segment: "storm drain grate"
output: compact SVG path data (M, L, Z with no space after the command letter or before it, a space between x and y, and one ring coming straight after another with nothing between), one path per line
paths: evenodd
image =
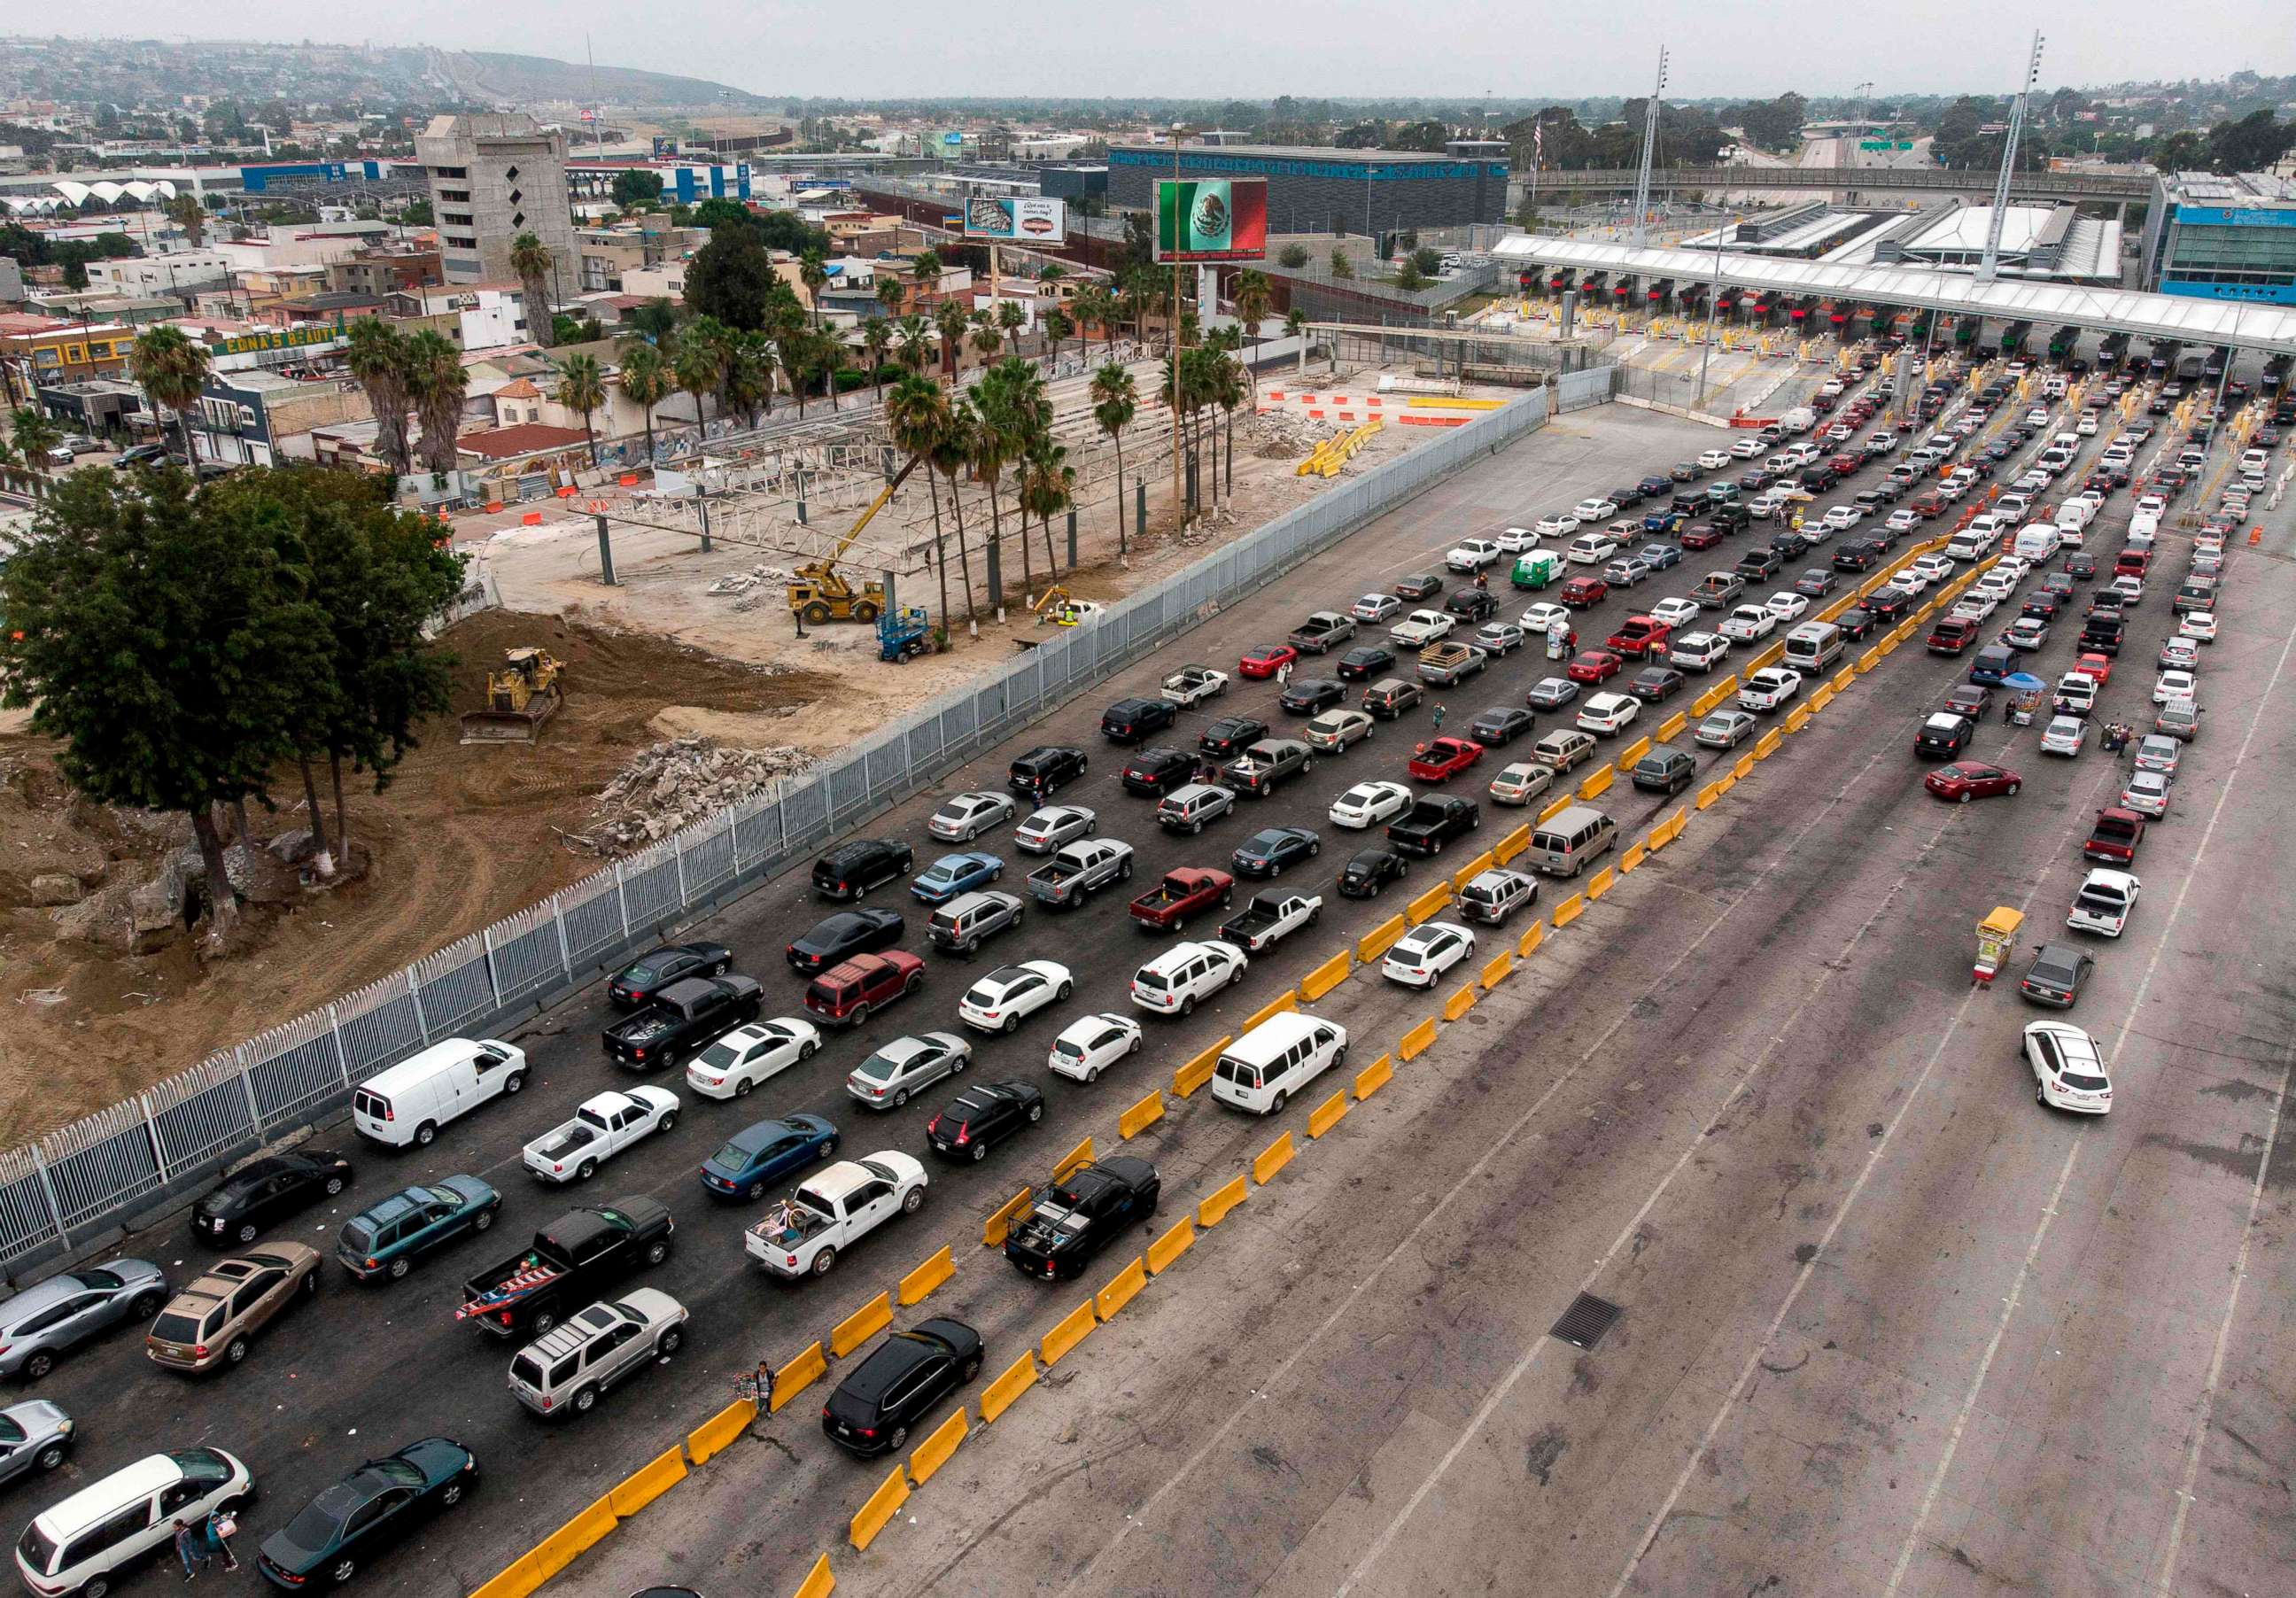
M1621 1307L1582 1291L1551 1329L1550 1335L1584 1350L1593 1348L1622 1314Z

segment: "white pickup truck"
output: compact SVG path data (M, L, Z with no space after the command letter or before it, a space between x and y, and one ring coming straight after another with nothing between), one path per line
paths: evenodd
M1456 618L1443 611L1423 609L1413 611L1402 621L1390 628L1390 639L1398 646L1412 649L1423 648L1448 635L1456 626Z
M652 1133L673 1127L681 1102L675 1094L656 1086L641 1085L624 1091L609 1091L584 1102L572 1118L524 1146L521 1156L526 1169L543 1181L559 1184L589 1179L602 1163Z
M917 1211L924 1204L927 1176L922 1163L906 1153L885 1150L857 1160L837 1162L819 1170L745 1232L745 1250L772 1273L788 1277L823 1276L832 1270L840 1253L896 1216Z
M1225 692L1229 685L1229 677L1226 672L1198 664L1189 664L1164 678L1160 688L1161 697L1185 707L1218 697Z
M1320 915L1322 897L1269 889L1257 893L1242 910L1223 922L1218 929L1219 938L1252 954L1259 954L1292 932L1314 922Z

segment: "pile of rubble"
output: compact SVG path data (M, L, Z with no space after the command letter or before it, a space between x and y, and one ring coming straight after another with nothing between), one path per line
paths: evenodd
M567 834L567 842L609 856L644 848L729 806L769 789L775 780L801 774L816 764L813 757L792 746L732 747L709 737L689 736L657 742L636 757L603 789L594 809L595 821L586 834Z
M705 592L713 596L734 596L731 609L737 612L747 612L775 597L771 590L781 588L794 580L794 573L777 566L761 563L751 568L750 571L733 573L714 580Z
M1257 441L1250 446L1250 453L1262 459L1301 458L1313 452L1322 443L1347 429L1334 422L1282 411L1239 419L1246 432L1257 435Z

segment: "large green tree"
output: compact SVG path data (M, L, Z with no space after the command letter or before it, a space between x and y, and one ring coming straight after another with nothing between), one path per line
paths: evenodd
M690 309L740 332L756 331L766 325L775 284L788 291L774 270L769 252L759 230L746 225L714 227L709 240L685 267L684 296Z

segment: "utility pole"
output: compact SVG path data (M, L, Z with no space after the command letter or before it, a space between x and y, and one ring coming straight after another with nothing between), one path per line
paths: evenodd
M1182 487L1181 343L1180 295L1183 269L1181 258L1185 233L1185 212L1178 188L1181 168L1181 142L1185 124L1174 122L1171 131L1173 147L1172 237L1172 291L1168 347L1171 352L1172 484L1177 526L1185 526L1186 516ZM1163 209L1160 206L1153 225L1160 225Z
M1654 89L1647 106L1635 201L1633 242L1639 247L1647 243L1647 213L1662 95L1667 82L1669 58L1667 50L1661 47Z
M1997 278L1999 250L2019 143L2027 114L2028 99L2038 80L2044 39L2037 29L2033 38L2026 73L2017 94L2013 98L2000 168L1994 193L1986 244L1976 278L1980 284L1992 283Z

